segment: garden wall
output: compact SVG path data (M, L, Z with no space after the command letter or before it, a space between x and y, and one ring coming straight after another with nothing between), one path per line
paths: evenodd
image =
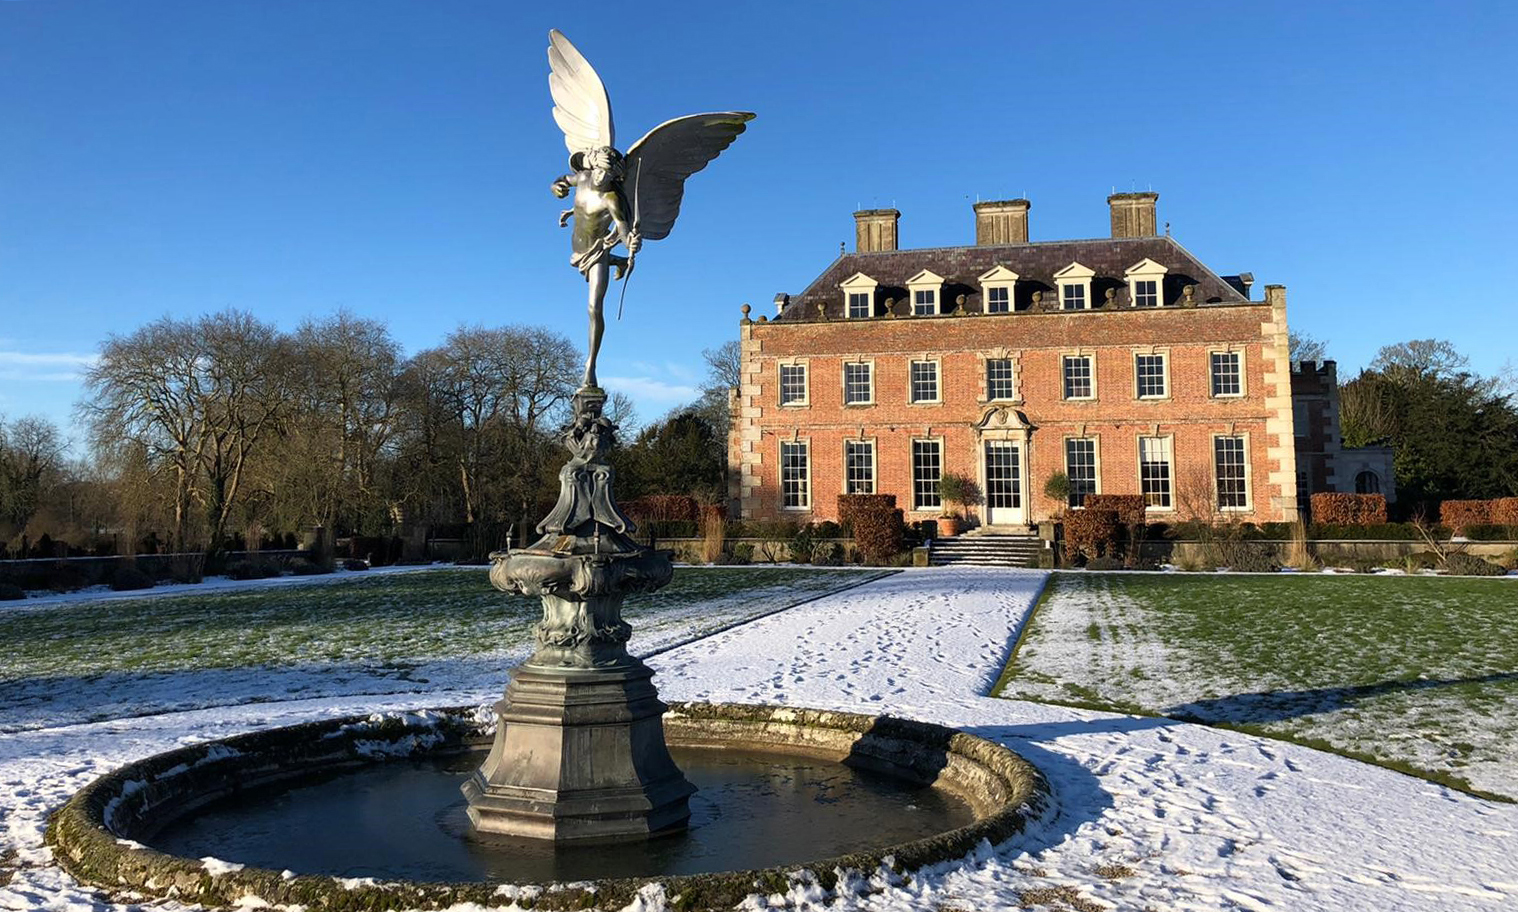
M0 561L0 583L7 583L31 590L55 588L64 591L108 583L118 568L128 565L127 558L120 556L13 560ZM136 569L158 580L170 579L187 566L203 567L205 555L199 552L188 554L157 554L136 556L133 563ZM275 563L283 570L288 570L293 561L309 557L311 552L300 550L271 549L254 552L241 551L225 552L224 564L250 559Z
M1430 551L1424 542L1412 540L1372 540L1340 539L1336 540L1310 540L1306 544L1313 555L1326 562L1360 560L1384 561ZM1197 541L1153 540L1143 543L1143 556L1148 559L1173 562L1180 559L1201 559L1205 557L1207 545ZM1488 542L1470 542L1464 546L1465 553L1498 560L1518 548L1518 541L1492 541ZM1247 544L1270 552L1276 560L1285 562L1291 542L1282 540L1249 540Z

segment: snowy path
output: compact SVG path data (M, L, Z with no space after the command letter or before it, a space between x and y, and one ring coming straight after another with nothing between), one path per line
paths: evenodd
M1056 791L1063 814L1034 839L1046 848L1026 854L1014 844L978 863L917 880L916 887L842 905L840 909L1016 909L1021 900L1072 887L1079 896L1118 909L1461 910L1518 908L1518 807L1480 800L1413 778L1294 745L1192 725L984 697L1004 663L1009 631L1020 627L1045 577L1031 571L928 570L905 573L764 619L656 658L662 692L671 699L781 703L896 714L958 726L1005 743L1042 768Z
M1035 572L937 569L907 572L815 601L667 652L651 660L666 698L792 704L895 714L959 726L1006 743L1043 769L1055 790L1060 812L1021 841L925 872L906 887L842 901L832 908L945 912L1014 908L1037 901L1044 909L1205 910L1500 910L1518 907L1518 806L1494 804L1374 767L1297 746L1180 723L1083 711L984 697L1047 575ZM491 692L431 690L408 696L330 698L201 710L0 735L0 850L17 849L14 861L0 860L0 909L111 909L52 867L40 840L45 813L86 782L121 763L184 743L330 715L494 700Z

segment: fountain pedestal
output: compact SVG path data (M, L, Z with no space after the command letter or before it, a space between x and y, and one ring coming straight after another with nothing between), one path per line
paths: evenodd
M464 784L469 817L477 832L558 841L604 841L643 838L684 828L689 818L688 799L695 790L670 757L663 734L663 705L651 680L653 671L625 649L632 629L621 619L621 607L627 593L658 590L672 579L671 554L643 547L628 537L634 526L618 510L612 492L613 471L605 459L616 428L602 415L605 393L589 387L574 395L574 423L564 440L572 455L560 472L560 497L552 513L536 528L543 537L527 548L492 554L491 583L501 590L541 597L544 617L534 630L538 650L513 672L504 698L495 705L499 725L486 763Z

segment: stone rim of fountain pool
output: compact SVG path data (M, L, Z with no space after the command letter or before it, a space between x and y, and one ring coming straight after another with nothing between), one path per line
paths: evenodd
M548 909L619 908L631 902L647 883L661 883L682 910L731 908L752 893L784 892L792 883L811 882L833 890L841 871L855 871L867 878L883 866L899 873L964 856L983 840L996 844L1013 836L1050 807L1049 787L1039 771L1016 753L996 743L943 726L889 717L779 706L673 703L664 720L670 743L830 758L921 781L931 781L970 806L977 819L967 826L910 842L778 868L601 880L570 885L478 883L364 882L230 865L210 870L202 860L164 854L134 840L237 787L249 787L313 772L457 748L482 738L494 725L477 707L357 716L260 731L156 755L122 767L77 792L52 818L46 838L61 865L77 879L110 891L229 906L250 895L271 903L330 909L434 909L467 902L489 905L531 896L533 907Z

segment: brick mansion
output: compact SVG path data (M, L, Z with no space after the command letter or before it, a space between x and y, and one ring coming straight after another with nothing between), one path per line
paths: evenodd
M740 330L741 374L729 447L731 497L741 518L836 519L840 493L891 493L910 521L943 515L937 480L948 471L976 480L984 501L968 510L985 527L1024 527L1081 504L1089 494L1142 494L1154 520L1228 513L1255 522L1292 520L1308 490L1378 489L1390 494L1389 451L1348 451L1339 447L1333 365L1290 364L1285 287L1267 284L1261 300L1251 296L1253 276L1216 274L1167 234L1157 233L1157 193L1109 196L1110 238L1029 242L1027 200L976 203L974 246L898 250L898 211L890 209L856 212L856 251L842 254L799 294L776 296L774 316L744 316ZM1045 495L1046 480L1059 471L1070 480L1066 503Z

